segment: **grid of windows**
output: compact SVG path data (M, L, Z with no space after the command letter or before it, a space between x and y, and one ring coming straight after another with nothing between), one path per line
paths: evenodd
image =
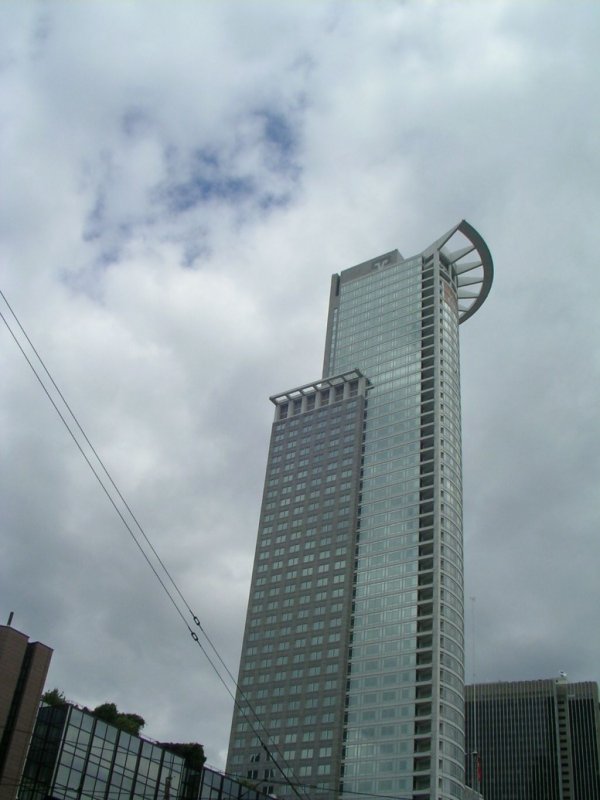
M260 719L269 733L271 746L281 749L290 773L320 787L328 796L339 772L348 629L343 623L350 613L350 590L354 561L357 497L359 484L365 386L364 379L332 385L325 401L309 408L305 396L303 406L282 414L279 401L273 426L239 679L244 695L237 697L243 710L247 700L255 708L263 699L270 701L261 706ZM268 758L241 709L234 714L228 762L240 774L267 789L269 781L261 772ZM279 786L276 794L286 796L286 788ZM333 724L338 733L333 737L331 727L321 728Z
M49 797L60 800L165 800L265 800L265 795L253 789L246 784L208 768L198 770L187 766L184 758L160 745L127 733L94 717L91 713L66 704L58 707L42 706L39 710L18 796L20 800L44 800Z
M428 796L431 789L431 760L436 759L447 794L456 796L463 781L463 647L462 507L458 340L458 314L456 284L435 253L405 261L392 253L372 271L352 270L341 277L336 319L336 338L328 356L331 370L342 370L358 364L372 382L365 425L351 657L344 767L344 790L377 794L412 790ZM433 673L433 650L438 650L446 669Z
M479 234L463 221L419 256L404 260L395 250L332 277L323 379L271 398L276 408L240 676L254 703L266 699L264 683L272 687L266 720L275 742L283 744L297 774L331 788L330 796L356 792L365 797L387 795L446 800L462 797L464 777L462 505L458 324L478 309L491 287L492 260ZM248 758L258 745L246 721L235 714L230 756L254 771ZM362 376L369 379L369 393L354 430L345 430L336 408L362 401ZM315 760L323 748L301 746L325 729L333 731L330 768ZM309 686L331 668L339 674L342 686L329 694L319 685L317 703ZM469 245L451 253L444 247L458 231L469 239ZM320 627L318 609L340 602L341 607ZM461 261L476 249L481 261Z
M97 719L89 713L68 705L57 707L41 707L23 777L18 800L40 800L50 795L58 800L78 800L82 798L105 798L109 800L119 800L123 797L148 800L163 797L167 779L171 798L192 798L191 786L184 779L186 774L185 763L183 758L139 737L128 734Z
M466 687L466 773L468 785L479 790L488 800L559 800L600 797L600 721L597 686L594 682L570 684L565 680L539 680L474 685Z
M364 459L353 629L344 768L344 790L370 793L405 793L412 789L412 759L416 694L416 605L418 585L421 420L421 258L399 264L392 262L369 275L341 283L336 346L331 355L333 369L339 370L358 363L372 382L365 428Z

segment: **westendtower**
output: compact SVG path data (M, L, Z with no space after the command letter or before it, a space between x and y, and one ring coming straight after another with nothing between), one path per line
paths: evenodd
M420 254L404 260L396 249L332 277L323 378L271 397L275 411L242 654L227 769L279 797L345 798L388 795L413 800L462 798L464 782L464 670L461 431L458 327L481 306L490 290L493 270L489 249L476 230L464 220Z

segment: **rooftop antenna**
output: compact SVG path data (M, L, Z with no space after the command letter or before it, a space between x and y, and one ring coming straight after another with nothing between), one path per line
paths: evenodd
M9 614L8 620L7 622L7 626L10 627L14 616L14 612L12 610Z

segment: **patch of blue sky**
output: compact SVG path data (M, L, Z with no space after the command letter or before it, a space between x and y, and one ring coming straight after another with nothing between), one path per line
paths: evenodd
M83 232L83 237L84 241L91 241L100 238L103 231L106 211L106 200L104 191L98 190L94 205L85 220Z
M82 235L83 240L87 242L99 241L101 247L107 251L107 255L102 257L101 261L117 260L110 254L115 252L116 247L112 242L121 242L128 239L132 235L135 223L131 219L119 221L115 224L110 224L107 220L107 197L104 189L98 189L94 205L85 220ZM111 242L107 247L106 240L111 239Z
M259 109L254 114L259 118L263 127L263 142L265 150L265 161L269 169L280 174L284 174L293 180L297 179L301 171L297 159L299 138L291 121L283 114L277 111L269 109Z
M205 167L217 169L220 168L221 164L219 156L215 149L206 147L206 148L197 149L194 153L194 160Z
M92 263L94 269L106 269L120 260L124 245L134 233L135 223L131 220L119 222L111 225L107 220L107 206L106 193L99 189L94 206L86 218L82 234L82 238L85 242L94 246L96 254L93 258Z
M292 192L282 192L278 194L271 192L267 192L260 196L258 204L263 211L269 211L285 207L290 204L293 198Z
M95 261L95 266L101 268L105 269L118 262L121 256L121 249L118 244L115 242L104 248L98 255Z
M198 237L193 239L184 246L182 255L181 264L184 268L191 269L195 268L200 260L209 256L211 252L211 249L208 245L205 238Z
M194 152L188 166L188 174L184 180L172 180L159 189L160 200L165 203L169 211L176 214L183 213L205 203L220 202L230 205L254 203L259 208L265 210L282 207L288 204L292 197L293 187L302 170L294 158L297 151L297 138L291 125L284 115L270 110L253 111L253 116L259 120L261 137L250 146L259 146L262 166L250 174L236 174L236 153L229 153L226 158L215 149L210 147L198 149ZM177 151L172 149L165 153L165 160L171 163L174 172L180 172ZM274 192L269 175L283 177L285 185Z
M134 138L148 131L151 126L151 119L146 111L139 107L132 106L125 111L121 117L120 123L122 132L129 138Z
M231 203L240 202L254 195L256 191L254 180L247 177L235 177L221 176L207 177L197 174L186 181L172 186L166 192L166 202L170 211L174 213L182 213L201 204L216 200Z
M296 148L297 142L292 127L284 115L267 109L257 112L258 116L263 118L264 124L264 132L265 138L270 145L276 147L283 156L290 157Z

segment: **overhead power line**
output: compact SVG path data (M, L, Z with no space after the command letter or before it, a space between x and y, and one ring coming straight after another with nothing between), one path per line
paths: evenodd
M226 664L158 553L110 473L51 374L39 352L31 340L4 293L0 289L0 295L25 340L41 366L46 377L63 406L63 411L26 351L17 334L1 310L0 316L14 341L88 466L112 506L193 639L258 739L261 745L289 787L300 800L301 796L296 786L301 786L292 769L283 757L277 746L269 741L271 736ZM216 657L238 694L231 689L220 670L203 645L197 632L191 625L183 610L182 605ZM134 525L129 523L124 512L118 505L112 493L113 490ZM77 433L78 432L91 453L86 453ZM75 430L70 426L67 416L75 423ZM140 533L141 539L137 536L135 528ZM92 456L99 468L92 463ZM144 541L149 552L143 546Z

